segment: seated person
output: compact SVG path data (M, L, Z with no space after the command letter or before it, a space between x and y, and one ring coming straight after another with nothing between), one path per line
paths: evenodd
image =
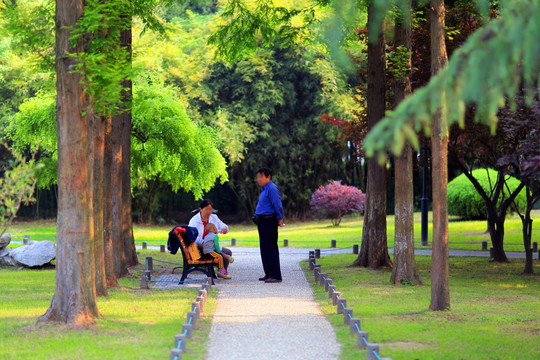
M208 254L214 258L218 259L218 272L217 276L224 279L231 279L231 276L229 276L227 270L225 269L223 260L224 258L230 262L228 263L233 263L235 259L231 256L220 253L221 248L219 244L219 239L217 235L217 228L213 223L208 223L205 228L207 235L203 239L203 247L202 249L204 254Z

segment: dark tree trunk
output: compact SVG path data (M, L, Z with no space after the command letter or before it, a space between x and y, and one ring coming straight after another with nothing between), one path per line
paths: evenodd
M131 102L132 104L132 80L127 80L122 84L127 90L123 93L124 103L129 105L125 107L125 111L122 115L122 204L123 226L122 230L124 243L126 265L130 267L138 264L138 260L133 236L132 213L131 176L131 141L132 119ZM129 29L122 32L121 44L131 56L132 50L132 31Z
M448 126L441 116L442 108L431 120L432 166L433 220L433 233L431 279L431 297L430 310L438 311L450 308L450 300L448 278L448 259L449 255L448 240L447 186L448 180ZM430 16L431 38L431 71L432 76L447 65L447 55L445 43L445 8L443 0L431 0Z
M55 21L56 25L56 40L57 110L58 164L57 252L56 259L56 290L48 310L38 321L60 321L76 326L92 324L94 317L99 316L96 300L94 277L94 240L93 235L94 227L92 209L92 164L88 158L91 142L88 137L88 129L87 116L82 114L87 110L88 102L82 83L82 75L71 70L75 67L76 59L66 54L84 51L82 39L72 48L69 41L71 27L76 26L77 20L81 18L84 12L84 1L80 0L69 1L57 0Z
M391 267L392 263L388 253L386 223L386 179L385 168L377 163L376 158L369 158L367 162L368 171L366 191L366 196L361 250L353 265L372 268ZM377 40L368 40L368 79L367 102L367 114L368 132L384 117L385 111L385 43L381 25ZM375 13L374 6L370 5L368 9L368 22L373 21Z
M414 284L422 284L416 266L414 254L414 209L412 148L408 143L404 148L401 155L395 159L395 231L393 271L391 277L391 282L397 285L401 284L405 281ZM395 21L395 48L402 46L407 53L411 51L411 1L408 1L408 12L397 17ZM411 54L407 54L406 73L397 75L394 80L394 108L412 93L410 76L411 62Z
M540 198L540 194L532 191L530 186L526 186L525 189L526 189L527 205L524 214L518 213L522 221L522 229L524 245L525 253L525 265L524 269L523 274L528 275L534 274L533 261L533 251L531 247L532 235L532 227L533 221L531 217L531 212L535 204Z
M112 119L109 115L105 120L105 136L104 159L103 197L103 224L104 228L103 232L104 240L104 256L106 279L107 288L115 287L118 285L114 269L114 248L112 234L112 152L112 140L111 136L112 126Z

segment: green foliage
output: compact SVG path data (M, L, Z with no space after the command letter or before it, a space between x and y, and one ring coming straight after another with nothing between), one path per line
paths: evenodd
M377 156L380 161L385 161L387 148L398 155L406 141L418 148L417 130L429 134L431 117L441 109L443 121L449 125L455 123L464 124L465 109L473 104L476 108L476 121L489 125L494 132L497 122L496 111L504 105L507 98L513 99L520 90L521 81L528 91L528 99L532 99L539 85L538 71L540 67L540 43L537 38L540 31L540 3L535 0L514 0L501 2L501 17L493 20L470 36L462 47L456 50L450 59L448 66L431 79L428 85L416 91L376 126L365 139L364 146L368 156Z
M454 215L466 220L477 219L486 219L486 207L484 201L471 182L463 173L448 183L448 210L450 215ZM497 180L497 171L490 169L478 169L471 172L488 195L493 194L495 187L495 183ZM506 199L520 184L520 180L506 175L505 179L507 187L505 187L502 197ZM526 195L524 189L516 197L515 203L522 212L526 206ZM500 198L498 204L503 200Z
M3 176L0 180L0 235L3 235L7 228L15 217L22 203L28 204L30 202L34 201L33 195L36 182L35 176L35 172L38 167L35 163L35 158L27 161L21 156L11 151L12 155L14 156L14 160L10 161L10 169L4 172Z
M212 129L204 125L196 124L188 117L181 103L176 99L177 89L171 86L166 86L160 79L139 79L135 82L134 91L132 152L132 178L135 185L140 188L145 188L149 179L159 179L170 184L174 192L182 188L187 191L192 191L196 198L200 198L204 192L212 188L218 177L222 182L227 180L225 160L216 147L216 137Z

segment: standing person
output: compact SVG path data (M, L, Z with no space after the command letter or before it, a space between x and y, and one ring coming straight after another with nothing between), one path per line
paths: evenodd
M200 202L199 207L199 212L190 219L188 226L197 228L198 234L196 241L197 246L202 249L204 243L203 238L207 235L206 226L210 223L216 226L218 233L223 234L227 234L230 228L225 223L221 221L217 215L213 214L213 204L210 200L206 199ZM221 251L224 255L232 256L232 251L222 246ZM224 258L224 268L228 270L229 263L228 259Z
M271 169L267 168L260 168L257 172L257 179L258 185L262 188L253 219L258 227L260 242L260 251L265 275L258 280L268 283L278 283L282 281L280 266L278 243L278 226L284 226L283 219L283 211L280 192L277 186L271 181L272 173Z

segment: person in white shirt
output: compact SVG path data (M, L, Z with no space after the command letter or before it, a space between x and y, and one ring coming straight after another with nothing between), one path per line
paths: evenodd
M190 219L188 226L197 228L198 232L198 236L196 242L199 248L202 248L203 244L203 239L207 234L205 229L207 224L211 223L215 225L219 234L227 234L229 230L228 225L221 221L217 215L213 213L213 205L210 200L204 199L199 205L199 212ZM221 247L221 252L226 255L232 256L232 252L229 248ZM224 258L224 266L227 271L229 265L229 261Z

